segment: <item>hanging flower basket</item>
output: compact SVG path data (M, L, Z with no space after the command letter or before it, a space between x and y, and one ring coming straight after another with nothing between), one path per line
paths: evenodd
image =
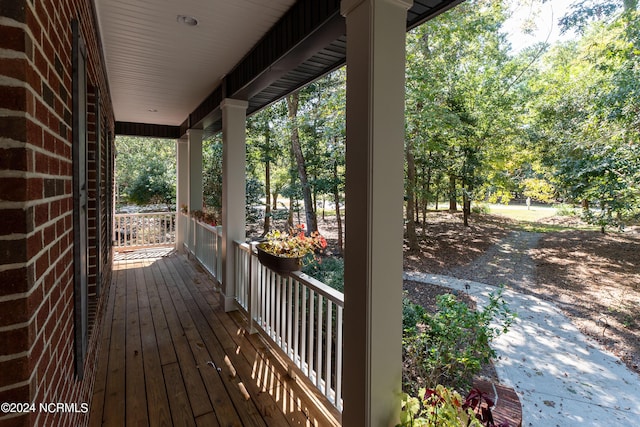
M258 254L258 258L261 263L271 269L281 274L287 274L291 272L300 270L307 255L313 255L309 258L315 258L315 250L322 251L327 245L326 240L317 231L306 236L303 225L299 225L290 229L289 232L282 232L278 230L273 230L265 236L266 240L257 245Z
M281 275L287 275L294 271L300 271L302 264L300 257L291 257L279 255L275 255L266 251L264 248L265 243L261 243L256 246L260 263Z

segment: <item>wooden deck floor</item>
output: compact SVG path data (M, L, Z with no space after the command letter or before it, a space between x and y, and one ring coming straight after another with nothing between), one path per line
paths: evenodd
M238 312L227 314L222 310L220 294L214 290L215 283L183 255L155 253L155 258L133 257L114 263L114 276L107 307L90 416L90 426L303 426L307 425L328 426L337 425L334 411L328 410L317 394L302 381L292 379L283 364L260 336L247 334L243 326L244 320Z

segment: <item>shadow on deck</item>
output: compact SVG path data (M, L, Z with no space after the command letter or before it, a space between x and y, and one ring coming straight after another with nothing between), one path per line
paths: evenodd
M225 313L220 295L213 280L184 256L171 251L154 251L138 254L119 255L116 259L105 318L90 417L90 426L148 425L153 426L337 426L335 410L325 402L301 379L295 380L288 375L286 365L258 334L249 335L245 329L246 321L239 312Z

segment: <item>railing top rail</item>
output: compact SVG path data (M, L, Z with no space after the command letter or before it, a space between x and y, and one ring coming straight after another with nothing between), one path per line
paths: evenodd
M196 224L214 233L215 234L219 235L222 233L221 228L220 226L213 226L209 224L205 223L201 221L196 221Z
M327 298L339 306L344 307L344 294L341 292L306 274L301 272L292 272L291 275L295 280L302 284ZM252 249L251 244L238 241L233 241L242 251L256 253Z
M177 213L174 211L168 211L164 212L159 212L131 213L119 213L113 214L117 217L132 216L136 217L137 216L149 216L170 215L174 215Z
M295 280L303 284L307 287L311 289L324 296L340 307L344 307L344 295L343 293L304 273L300 272L292 272L291 275Z

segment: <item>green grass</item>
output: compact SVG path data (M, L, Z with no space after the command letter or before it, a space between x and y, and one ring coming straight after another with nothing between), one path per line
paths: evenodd
M555 207L546 207L532 206L528 210L526 206L516 205L512 206L506 205L490 205L490 214L500 215L518 221L514 228L525 231L543 233L580 229L585 230L596 230L598 227L588 226L579 227L556 224L547 224L539 222L541 219L557 215Z
M494 205L490 205L490 213L493 214L502 215L518 221L535 222L543 218L544 218L556 215L556 209L551 207L540 207L532 206L529 210L524 206Z

